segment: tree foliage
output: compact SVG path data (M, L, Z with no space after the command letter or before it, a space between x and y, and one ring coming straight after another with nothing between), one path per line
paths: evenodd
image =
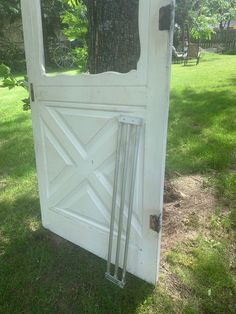
M17 80L13 75L10 68L4 64L0 64L0 83L1 83L0 87L6 87L10 89L17 87L21 87L27 90L28 92L28 79L25 75L24 79L20 80ZM28 97L24 99L22 99L23 105L23 110L29 110L30 108L30 98Z
M86 5L84 5L81 1L75 0L61 0L66 4L65 9L61 17L62 17L62 22L65 26L64 31L64 35L71 40L78 39L85 41L86 39L87 34L88 30L87 9Z
M219 25L220 30L221 29L228 28L231 20L235 18L236 18L236 0L208 0L209 4L209 8L212 15L215 15Z
M20 13L20 0L1 0L0 3L0 16L10 17L21 14Z
M195 39L205 38L210 38L214 32L214 28L218 26L220 29L227 28L230 22L236 15L236 0L176 0L176 22L182 30L185 29L188 33L188 37L191 37Z
M82 0L61 0L63 5L64 10L61 16L61 21L63 28L63 32L67 39L68 39L75 44L76 48L72 49L72 54L74 58L74 62L80 72L86 72L88 64L87 65L88 57L88 49L87 44L88 30L87 7Z

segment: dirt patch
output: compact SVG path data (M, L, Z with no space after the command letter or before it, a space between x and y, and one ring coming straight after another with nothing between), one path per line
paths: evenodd
M163 224L161 246L161 266L160 273L165 277L164 281L160 280L159 284L162 288L170 293L173 300L177 302L184 299L188 299L188 295L192 293L187 286L174 274L172 273L170 265L166 260L166 253L175 247L179 243L183 244L195 239L200 233L207 235L209 232L209 226L210 218L217 208L217 201L211 189L204 184L204 178L198 174L193 176L180 176L165 183L165 193L164 198L165 202L163 214ZM181 311L177 313L182 313Z
M199 233L202 229L206 228L209 221L209 216L216 210L217 204L216 199L209 188L204 187L204 179L199 175L192 176L180 176L165 183L165 196L164 198L165 202L163 216L162 250L162 256L177 243L182 243L192 239L196 238Z

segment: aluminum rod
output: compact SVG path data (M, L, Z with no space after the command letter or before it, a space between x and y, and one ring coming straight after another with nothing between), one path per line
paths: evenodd
M113 238L114 229L115 217L116 210L117 192L118 182L120 163L120 159L121 153L120 155L121 150L122 134L122 125L120 122L118 128L117 142L116 161L115 165L114 182L113 193L112 204L111 217L110 228L109 243L108 252L107 269L107 273L110 273L111 261L112 254Z
M123 284L125 284L125 279L127 266L128 252L130 236L131 228L131 224L133 208L134 198L135 183L137 168L138 155L140 139L141 131L141 127L136 125L135 130L135 139L134 154L132 160L133 165L132 169L131 180L130 192L129 203L128 215L126 233L126 238L124 256L123 264L122 279Z
M115 269L114 276L116 279L118 275L119 263L120 253L121 239L123 223L123 219L125 203L126 186L127 180L127 173L129 156L130 138L130 124L128 124L126 128L126 135L124 161L123 171L122 176L121 198L120 206L119 221L118 227L117 244L116 252Z

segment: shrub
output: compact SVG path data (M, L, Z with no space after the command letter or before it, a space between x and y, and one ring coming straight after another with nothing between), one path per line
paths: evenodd
M1 41L0 52L0 64L4 64L11 68L14 72L22 71L26 69L25 59L25 55L23 50L19 48L13 43L5 42L6 41L2 42Z
M28 80L26 76L25 76L23 80L18 80L12 75L11 70L9 67L3 64L0 64L0 82L2 83L2 87L7 87L10 89L11 89L18 86L22 87L27 90L28 90ZM30 99L29 97L25 99L22 99L23 105L23 110L29 110L30 108Z

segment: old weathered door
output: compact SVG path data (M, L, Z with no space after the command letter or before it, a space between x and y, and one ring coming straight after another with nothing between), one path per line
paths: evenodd
M42 19L48 18L48 12L42 12L42 0L21 0L22 8L27 65L31 94L32 117L43 227L107 260L114 177L117 143L118 123L120 116L142 118L141 137L138 154L137 172L135 177L134 208L131 224L127 271L153 284L157 281L160 252L160 232L154 230L162 212L166 141L169 93L171 48L172 22L170 0L140 0L138 14L141 53L135 69L131 69L128 73L110 72L95 74L79 74L75 71L59 73L58 69L50 71L47 67L45 48L45 33ZM49 49L56 64L69 65L68 46L62 39ZM61 59L56 59L59 52L64 50L65 56ZM127 206L125 202L124 220L127 220ZM124 241L121 240L121 251L124 250ZM115 231L119 219L115 217ZM155 219L150 222L151 216L157 217L155 225ZM112 263L115 259L115 253L112 254ZM58 38L65 36L59 33ZM102 31L106 31L107 23Z

